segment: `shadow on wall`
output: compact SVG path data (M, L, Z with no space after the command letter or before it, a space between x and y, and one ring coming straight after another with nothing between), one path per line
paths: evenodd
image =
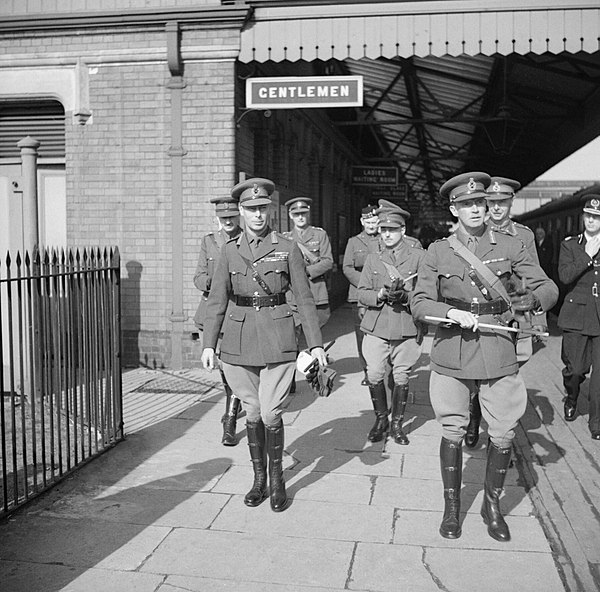
M133 260L126 263L127 277L122 278L121 283L121 303L122 325L122 348L123 346L122 359L123 367L137 367L141 365L139 343L141 323L140 300L140 290L141 278L143 267L140 262Z

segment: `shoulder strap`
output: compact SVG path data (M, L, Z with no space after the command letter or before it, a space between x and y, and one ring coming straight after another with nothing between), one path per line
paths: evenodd
M297 244L303 255L307 261L311 264L317 263L318 262L318 258L307 249L302 243L298 242L295 244Z
M458 239L454 233L448 239L449 244L459 257L465 261L479 276L485 282L492 288L510 305L511 302L507 292L500 280L477 256L466 248Z

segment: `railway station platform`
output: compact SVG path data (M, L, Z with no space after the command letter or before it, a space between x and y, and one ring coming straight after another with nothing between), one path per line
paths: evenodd
M395 591L425 592L502 591L508 590L590 592L599 588L600 545L600 444L590 439L583 396L576 421L566 424L562 412L560 336L555 329L522 369L530 401L517 433L513 466L509 469L502 506L513 536L508 544L490 539L479 513L485 466L485 432L474 450L465 449L462 498L463 534L458 540L445 540L437 533L444 505L438 455L440 428L434 419L428 397L428 356L425 352L413 373L405 424L411 444L369 443L365 440L374 418L357 359L350 308L338 307L324 331L326 341L337 340L330 352L337 375L335 391L327 398L316 398L302 379L287 403L285 461L287 487L293 503L285 513L273 513L267 501L257 508L247 508L242 500L253 478L242 416L238 424L239 446L226 448L220 444L223 398L217 372L136 369L124 373L124 399L127 439L0 524L0 589L4 592L190 592L209 591L282 592Z

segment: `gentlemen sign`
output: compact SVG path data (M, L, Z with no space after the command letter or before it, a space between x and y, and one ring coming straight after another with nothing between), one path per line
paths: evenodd
M352 166L352 185L375 186L383 186L394 187L398 185L398 169L395 167L379 167L357 166Z
M363 81L362 76L324 76L322 77L286 77L250 78L246 80L246 108L263 109L315 108L363 106Z

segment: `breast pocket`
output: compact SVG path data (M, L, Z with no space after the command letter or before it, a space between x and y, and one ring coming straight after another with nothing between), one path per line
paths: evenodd
M264 263L260 267L260 272L273 294L287 291L289 284L287 262L283 261L269 261Z
M457 292L462 292L461 288L466 272L465 266L455 265L446 267L445 266L444 273L438 273L438 282L441 295L445 297L456 297Z
M246 313L242 308L233 307L227 315L223 330L223 335L221 349L224 353L235 355L240 355L242 350L242 331Z
M233 263L230 267L230 271L231 281L234 293L238 295L246 295L251 294L254 292L248 284L249 282L247 278L248 268L242 262L241 264Z

